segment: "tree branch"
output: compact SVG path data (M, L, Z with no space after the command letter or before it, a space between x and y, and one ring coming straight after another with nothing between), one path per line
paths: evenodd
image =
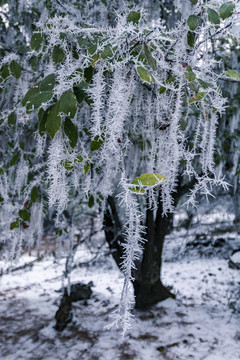
M240 79L238 79L230 78L225 76L221 76L217 78L220 80L227 81L231 82L240 83Z
M208 40L213 38L217 35L221 33L232 25L232 23L230 23L224 27L216 32L212 35L211 35L205 39L201 41L197 44L197 48L202 45L202 44Z

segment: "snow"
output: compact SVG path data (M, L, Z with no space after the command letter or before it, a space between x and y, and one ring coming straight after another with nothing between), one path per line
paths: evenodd
M124 279L111 258L104 258L100 264L89 267L77 267L72 274L72 282L79 281L86 283L92 280L94 284L92 299L73 303L73 321L60 333L53 328L55 323L54 316L59 303L64 267L64 259L57 260L50 256L45 256L42 260L34 262L32 266L0 276L0 359L9 360L126 360L176 359L185 360L189 359L200 360L238 360L240 356L240 349L239 345L240 335L239 325L240 321L239 313L232 311L230 304L234 299L240 283L240 271L228 268L228 260L216 256L211 258L190 256L174 256L173 245L169 237L165 247L165 257L169 260L163 264L162 280L176 295L176 299L169 299L154 306L148 311L133 311L134 319L131 328L122 339L121 329L112 328L109 332L105 326L112 322L111 313L117 308ZM85 261L89 256L88 250L83 246L76 255L77 260ZM33 256L23 255L20 265L33 261Z
M240 263L240 251L238 252L236 252L236 253L232 255L231 260L235 263Z

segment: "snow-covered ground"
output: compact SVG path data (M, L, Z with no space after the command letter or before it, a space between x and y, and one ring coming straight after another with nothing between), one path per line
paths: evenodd
M72 281L94 282L93 294L90 300L73 303L73 319L63 332L56 332L53 327L55 323L54 316L59 303L64 263L63 259L57 262L50 256L34 262L32 266L2 275L0 279L0 360L145 360L156 359L165 360L186 359L201 360L240 360L240 311L236 312L240 285L240 271L228 268L228 260L216 256L199 258L188 256L175 256L177 244L174 253L171 237L165 245L165 259L162 276L164 284L168 285L176 295L176 300L170 299L158 304L148 311L133 311L134 317L131 330L122 338L120 329L113 328L109 331L105 328L111 321L111 313L117 307L123 281L122 276L111 259L104 260L101 264L90 267L80 267L72 272ZM82 261L90 254L83 246L77 253L77 258ZM35 258L23 255L22 264L33 260Z

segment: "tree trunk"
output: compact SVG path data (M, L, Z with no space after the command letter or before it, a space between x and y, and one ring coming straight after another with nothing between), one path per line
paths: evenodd
M172 214L167 217L162 217L162 206L160 202L158 208L155 218L153 209L148 209L146 215L146 241L144 244L142 260L136 264L136 270L133 270L133 276L135 280L133 283L135 295L135 307L141 309L147 308L156 303L170 297L174 297L167 288L163 286L160 277L162 261L162 252L165 236L172 228L173 218ZM104 228L106 239L112 252L113 257L120 269L122 260L123 250L121 245L124 241L124 238L122 234L123 228L118 216L116 207L113 198L109 197L108 200L108 207L105 213L104 220Z
M146 215L146 241L144 244L143 255L141 263L134 274L135 280L133 284L135 293L135 301L136 299L135 308L147 308L156 303L170 297L174 297L166 287L161 283L162 252L165 236L169 233L172 228L173 220L173 215L171 214L167 217L162 217L162 204L159 202L157 213L154 219L154 211L152 208L148 208Z

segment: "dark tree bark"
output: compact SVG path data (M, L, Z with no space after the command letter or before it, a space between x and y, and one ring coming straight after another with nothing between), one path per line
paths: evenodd
M148 208L146 212L146 241L144 244L142 260L134 274L133 273L135 280L133 284L135 293L135 308L147 308L156 303L164 300L170 297L174 297L167 288L163 285L161 281L162 253L165 236L171 231L173 223L173 215L171 214L167 217L162 217L162 204L160 201L159 204L156 216L154 218L154 211L152 208Z
M153 209L148 209L146 213L146 241L143 246L143 255L141 260L136 265L136 270L133 270L133 276L135 280L133 283L135 295L135 307L139 309L147 308L156 303L170 297L175 297L162 283L160 277L162 262L162 253L165 236L171 231L173 222L173 215L171 214L167 217L162 217L162 206L160 202L155 218ZM104 220L104 228L106 239L112 252L113 257L120 269L121 269L121 265L123 253L122 243L125 241L122 233L123 227L119 219L116 207L113 198L109 196L108 201L108 207L105 213Z

